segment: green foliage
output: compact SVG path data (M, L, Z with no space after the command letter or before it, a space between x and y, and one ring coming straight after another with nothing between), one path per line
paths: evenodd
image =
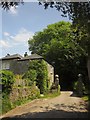
M10 0L6 1L2 0L0 2L0 6L5 10L10 10L11 7L15 7L19 5L20 3L23 4L23 1L21 0L17 1L19 2L14 1L14 2Z
M26 97L22 97L22 93L23 94L21 91L19 94L19 98L13 102L10 104L12 104L12 108L16 108L15 107L25 103L28 102L29 102L34 99L36 99L40 97L40 91L35 85L31 85L33 86L29 86L25 88L30 90L30 95L29 93ZM20 87L19 90L20 91Z
M26 87L26 89L29 89L31 94L27 95L26 99L25 97L22 97L23 93L22 90L24 89L22 85L21 84L17 86L19 87L15 88L18 89L19 98L15 101L13 103L10 99L9 93L11 92L13 86L12 86L15 81L13 80L17 79L21 79L19 80L23 81L22 76L20 75L13 76L15 75L10 71L2 70L4 71L0 71L1 79L2 89L3 87L2 92L0 95L2 95L2 101L0 101L2 106L1 105L0 107L2 107L2 114L5 113L19 105L20 105L25 102L29 100L30 100L34 99L39 98L40 94L40 90L34 85L36 84L31 84L31 85ZM30 73L31 76L32 74L31 78L29 75L30 79L32 81L36 80L35 79L35 72L33 69L32 71L29 71ZM30 74L28 72L28 75ZM1 108L0 109L1 111Z
M52 98L56 97L60 95L60 90L59 92L55 91L51 92L48 92L44 94L45 95L40 98Z
M86 95L81 98L85 101L89 101L89 97L90 96Z
M13 77L15 77L15 79L22 79L22 75L17 74Z
M54 44L51 42L57 41L64 40L65 37L65 40L68 39L70 31L70 27L69 29L70 24L68 21L67 23L63 21L61 22L59 22L54 24L48 25L46 29L45 29L41 32L37 32L33 37L33 39L30 39L28 42L30 46L29 47L29 48L32 52L37 53L43 55L45 55L49 49L50 47L50 45Z
M34 82L35 80L36 82L37 74L36 70L32 69L29 70L24 74L22 78L25 79L23 78L27 79L29 85L32 85Z
M40 90L34 85L26 87L26 89L29 89L30 93L31 94L27 94L27 97L22 97L23 94L22 89L24 89L20 87L15 89L18 89L19 98L14 101L11 101L8 94L4 93L2 95L2 114L7 112L12 109L13 109L17 106L18 106L27 102L29 102L34 99L40 98Z
M90 12L90 1L84 2L45 2L41 1L41 4L44 4L45 8L49 8L47 7L49 6L53 8L55 7L58 11L61 11L61 15L65 17L66 16L70 17L68 18L72 20L72 27L77 28L74 32L74 34L76 37L77 40L78 38L78 42L84 44L82 45L88 49L90 48L90 40L89 42L90 36L90 26L89 28L90 24L90 18L89 20Z
M32 100L40 97L40 91L37 86L33 85L30 87L31 95L28 97Z
M2 99L2 114L8 112L10 109L11 111L12 106L11 108L11 103L8 95L5 94Z
M80 91L82 94L83 95L85 91L85 86L83 82L77 81L74 83L74 92L76 92L79 96Z
M77 40L78 45L82 47L86 52L88 57L87 56L87 61L89 60L90 56L90 18L89 20L90 12L90 1L88 0L86 1L88 2L71 2L73 1L69 2L46 2L40 1L40 5L43 4L44 4L46 10L46 7L47 9L49 5L52 9L53 8L55 7L59 12L60 10L62 14L61 15L65 17L66 16L70 17L68 18L72 20L72 28L75 28L73 29L72 29L74 37L75 35L74 41L76 42ZM89 71L90 66L89 65L87 66L88 70L88 78L89 78L87 81L88 83L88 80L90 81L90 69ZM89 82L89 87L90 85L90 84Z
M32 60L34 61L30 61L29 68L28 67L28 72L24 74L24 78L28 78L29 81L34 81L32 82L36 81L36 84L40 90L40 93L42 93L46 91L47 90L47 86L48 78L47 66L44 60Z
M10 92L12 88L12 86L14 82L14 75L11 71L3 70L1 71L0 72L1 81L2 87L2 92L9 93L10 93Z
M33 37L33 38L28 41L29 45L29 50L33 52L41 55L51 64L55 67L55 74L57 74L59 75L62 82L61 83L61 89L64 85L66 89L69 86L72 90L72 87L73 81L77 79L77 75L80 73L81 73L85 76L87 76L86 58L87 54L86 55L86 50L82 48L75 39L76 37L73 33L72 28L72 24L70 22L66 22L62 21L57 23L49 25L43 31L39 32L36 33ZM65 81L67 85L65 86L63 81ZM79 65L75 63L77 63L78 60L80 63Z

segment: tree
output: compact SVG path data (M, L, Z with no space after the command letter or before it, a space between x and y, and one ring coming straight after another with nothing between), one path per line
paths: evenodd
M72 1L67 2L61 1L63 2L58 2L51 0L49 2L45 0L46 1L40 0L38 1L40 1L39 4L40 6L41 4L44 5L45 9L46 9L50 6L51 8L55 8L53 7L57 8L55 9L62 12L62 16L65 16L63 17L67 16L71 19L73 24L71 25L75 28L74 35L76 36L75 40L79 40L78 41L79 44L84 46L86 44L85 48L88 54L88 62L86 63L88 63L87 67L88 65L88 70L89 80L90 78L90 39L89 41L90 37L90 16L89 18L90 14L90 1L88 0L85 2L72 2ZM5 9L9 9L12 6L16 6L23 2L24 1L20 0L17 2L10 2L10 0L6 0L9 2L7 2L4 0L2 0L0 3L1 7ZM81 38L81 33L83 34Z
M37 32L33 37L33 38L28 41L29 45L29 50L35 53L42 55L49 63L53 65L54 62L55 72L57 74L59 74L60 78L65 81L66 80L68 81L66 81L69 85L71 82L71 85L74 79L75 81L77 75L79 71L77 71L78 67L78 65L76 65L76 63L80 58L84 58L80 60L81 64L83 64L83 67L81 68L80 66L79 70L83 69L82 70L82 72L83 74L85 70L86 72L85 66L87 65L84 65L86 63L84 57L86 56L86 52L74 39L75 37L72 31L71 27L71 23L62 21L54 24L52 24L47 26L47 28L40 32ZM73 67L73 72L72 70Z
M0 4L3 9L8 10L12 7L15 7L19 5L19 4L23 4L23 0L15 0L15 2L12 1L14 0L10 1L12 0L0 0Z
M51 8L55 7L57 10L62 12L62 16L64 16L64 17L68 15L68 16L72 21L72 27L76 28L75 29L74 34L76 36L75 40L78 40L78 42L81 46L82 44L85 45L85 48L88 54L88 70L89 80L90 78L90 62L89 64L90 58L90 16L89 18L90 14L90 1L88 0L85 2L62 2L64 1L60 2L54 2L53 0L49 2L45 1L43 3L43 0L40 0L39 4L41 5L45 5L44 6L46 10L50 5ZM81 35L82 34L84 35Z
M90 37L90 16L89 18L90 14L90 1L88 0L85 2L72 2L72 0L68 2L63 2L65 1L59 2L57 2L53 0L50 0L49 2L45 0L46 1L40 0L39 1L39 5L42 5L43 4L46 10L50 5L51 8L55 7L57 10L62 12L62 16L64 16L64 17L68 15L70 19L71 19L73 24L71 25L75 28L77 28L76 32L73 33L76 35L77 38L77 34L78 34L80 42L82 41L83 44L83 40L85 42L87 46L88 60L88 70L89 80L90 78L90 62L89 64L90 58L90 39L89 41ZM10 9L11 6L16 6L20 4L21 3L23 3L23 0L18 0L18 2L10 2L10 0L6 0L9 2L7 2L4 0L2 0L0 3L1 7L5 9ZM81 30L83 34L83 29L85 33L85 36L81 38L80 35Z

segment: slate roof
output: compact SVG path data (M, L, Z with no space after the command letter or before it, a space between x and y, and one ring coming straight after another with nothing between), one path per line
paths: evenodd
M32 60L39 59L43 59L43 57L39 55L35 54L31 54L30 56L24 57L18 61L21 61L24 60L22 61L27 60Z
M0 60L4 60L15 59L22 59L23 57L22 56L18 54L13 54L15 55L8 55L0 59Z

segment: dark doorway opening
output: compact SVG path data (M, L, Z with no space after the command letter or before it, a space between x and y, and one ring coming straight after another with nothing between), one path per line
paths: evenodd
M61 91L73 91L73 86L75 79L74 77L73 79L73 77L69 75L67 75L63 76L63 77L59 79L59 83L61 88Z

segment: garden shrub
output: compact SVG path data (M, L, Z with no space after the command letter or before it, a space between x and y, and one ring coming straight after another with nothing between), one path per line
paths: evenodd
M30 82L31 81L34 81L32 82L36 81L36 84L40 90L40 93L42 93L46 92L48 88L47 89L48 85L47 87L48 79L48 75L47 66L44 60L34 60L30 61L29 65L28 72L26 72L23 76L23 78L28 78Z
M82 86L80 83L79 85L79 81L75 81L77 82L74 82L74 91L75 93L79 94L80 90L81 91L83 95L85 91L85 86L82 82Z
M36 80L37 74L36 70L35 70L31 69L33 70L28 70L22 77L23 79L27 79L29 85L31 86L34 82Z
M3 113L5 113L13 108L14 108L19 105L23 103L25 102L23 101L32 100L40 97L40 93L42 94L46 92L47 92L48 88L48 75L47 66L44 60L32 60L34 61L30 61L29 67L27 72L22 76L20 75L14 76L14 75L11 71L5 70L0 71L1 82L3 90L2 88L2 102L3 106L2 109ZM14 87L13 85L15 81L15 79L18 79L23 80L27 83L29 84L24 86L24 87L28 88L30 90L30 94L25 97L27 98L22 97L22 93L23 94L21 89L23 89L23 86L19 85L18 88L19 89L21 90L19 94L20 94L18 99L15 101L14 102L14 103L10 101L9 94L11 92L12 88L12 86Z
M26 87L27 94L25 94L27 95L23 97L23 93L20 87L19 90L19 96L17 100L16 98L16 100L12 102L12 107L15 108L15 107L24 103L28 101L29 99L29 101L40 97L40 90L38 89L39 88L34 85L33 85L31 86ZM29 93L28 95L28 91L30 91Z
M22 79L22 75L16 74L15 77L17 79Z
M40 97L40 91L37 86L33 85L30 87L31 95L29 96L31 99L35 99Z
M42 93L43 93L47 91L47 87L48 77L47 67L44 61L41 61L41 67L38 72L38 81L40 86L39 86L41 94Z
M1 70L0 72L0 76L1 80L0 83L2 86L2 94L1 92L2 99L1 97L2 101L2 113L5 113L11 109L11 103L9 97L10 91L12 90L12 86L14 83L14 75L11 71L5 70Z
M38 98L40 98L40 91L36 85L35 87L35 83L31 86L26 86L26 88L27 95L24 97L23 96L23 89L25 89L25 88L19 87L15 89L18 89L18 93L19 95L17 99L13 101L11 99L10 101L10 96L7 94L3 92L2 97L2 113L5 113L12 109L16 108L15 107L25 103L28 101ZM30 91L29 93L27 92Z
M5 94L2 98L2 114L8 112L10 109L11 111L12 106L11 108L11 103L8 95Z
M11 71L5 70L1 70L0 73L1 80L2 88L2 92L7 93L9 94L12 88L12 86L14 82L14 75Z

